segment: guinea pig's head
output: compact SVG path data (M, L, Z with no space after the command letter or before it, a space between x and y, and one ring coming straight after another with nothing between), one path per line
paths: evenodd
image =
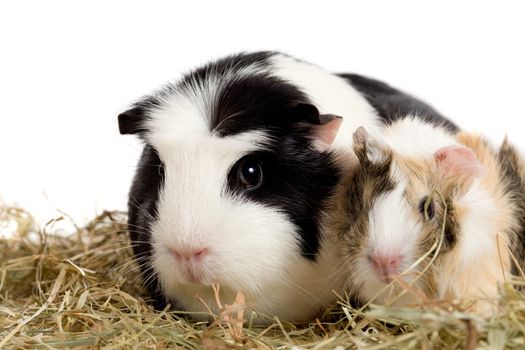
M190 311L199 306L193 294L206 293L212 284L219 284L222 290L242 291L255 299L256 308L265 299L279 298L288 291L301 289L292 282L317 262L323 242L318 222L323 203L338 179L338 172L328 148L336 134L342 118L331 115L320 115L318 110L297 87L272 75L261 58L243 55L218 61L187 75L177 84L171 85L135 104L133 108L119 116L120 131L124 134L138 133L145 146L133 183L129 199L129 226L136 257L143 271L144 279L160 305L166 300ZM276 304L263 310L276 313L289 306ZM191 295L192 301L187 300L186 291Z
M393 282L390 288L386 288L395 276L431 297L436 295L436 269L441 259L446 258L449 252L455 249L466 204L462 200L471 187L473 180L481 174L482 169L472 150L462 145L453 145L438 149L430 159L426 159L398 154L388 145L387 141L371 136L361 127L354 133L354 151L360 163L347 178L343 179L341 190L337 195L337 217L335 230L345 242L343 250L348 274L348 288L351 295L361 302L375 301L380 303L395 302L406 303L408 297L398 300L394 298L406 287Z

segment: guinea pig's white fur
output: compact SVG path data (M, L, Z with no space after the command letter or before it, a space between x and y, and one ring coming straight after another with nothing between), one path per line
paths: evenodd
M261 314L274 315L289 321L302 321L310 319L336 300L336 292L341 293L345 280L335 242L319 223L329 195L339 176L334 163L343 168L343 161L334 154L351 151L352 131L361 125L376 134L385 121L398 118L383 107L381 117L362 92L357 91L348 81L362 81L361 90L374 83L382 94L398 94L401 100L391 108L412 108L411 102L417 102L416 110L424 104L379 82L356 76L341 77L315 66L278 53L253 53L228 57L188 74L177 84L173 84L137 103L135 108L119 116L121 134L139 133L145 147L130 194L130 227L132 242L147 285L157 302L169 302L175 308L193 312L195 317L208 318L208 307L216 314L218 310L211 284L219 284L224 303L232 302L237 291L244 292L248 304ZM272 164L262 176L269 178L278 190L267 188L267 195L255 191L239 191L233 177L241 159L261 154ZM299 116L298 124L288 120L291 106L300 103L316 106L308 112L344 116L342 124L331 116L321 123L319 116ZM199 264L177 261L174 251L201 252L206 254ZM335 140L329 135L338 129ZM425 118L441 118L426 114Z
M393 123L382 129L376 138L377 142L383 142L396 153L400 155L404 155L410 157L420 157L430 159L436 150L445 146L457 143L452 133L443 126L429 123L422 120L414 116L407 116L407 117ZM374 131L366 131L374 135Z
M518 173L523 170L522 163L508 165L504 155L479 136L462 133L454 135L442 128L409 117L384 129L381 134L364 136L362 130L356 132L357 148L367 147L360 159L362 169L351 175L339 193L338 204L331 220L333 228L346 243L343 253L347 258L348 285L352 294L364 303L371 301L384 304L404 305L425 301L412 292L400 298L396 297L405 288L394 282L391 288L386 288L389 283L382 280L376 271L371 256L400 257L396 275L431 299L462 299L472 302L472 310L487 314L497 309L498 286L514 272L510 252L517 246L516 253L522 255L521 243L523 232L520 221L524 213L518 202L524 192L511 182L524 184ZM434 193L435 217L426 221L420 210L420 200L431 194L433 189L441 193L449 206L444 239L441 250L428 270L417 277L429 262L429 257L414 268L416 262L440 236L444 218L442 200L438 194ZM353 189L343 188L349 186L364 186L363 193L350 201L364 200L364 210L356 214L361 228L342 229L349 211L345 206ZM360 182L359 171L370 171L374 165L384 167L385 172L375 180L363 175ZM512 168L511 181L504 168ZM501 148L513 152L509 145Z

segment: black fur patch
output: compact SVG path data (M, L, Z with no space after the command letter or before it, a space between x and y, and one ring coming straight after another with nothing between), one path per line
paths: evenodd
M428 122L438 125L443 125L450 131L455 133L459 131L457 126L426 103L416 98L390 86L383 82L373 79L355 74L338 74L345 79L366 98L369 103L376 109L380 116L386 123L390 123L398 119L402 119L408 115L415 115Z
M297 105L309 103L307 97L296 87L277 78L258 74L240 78L226 83L219 96L217 105L213 112L211 129L221 136L226 136L257 129L263 129L278 134L288 133L292 125L298 121L292 112L292 108Z
M447 252L453 250L458 240L458 236L460 233L460 225L457 219L456 211L453 203L450 198L446 198L447 212L444 231L444 240L442 248L442 252ZM441 225L444 213L442 214L436 217L437 222Z
M157 216L157 209L158 195L163 185L164 179L164 174L163 165L156 151L151 146L146 145L142 153L132 185L129 195L128 210L129 215L128 220L129 226L130 238L134 253L141 270L143 278L150 293L153 298L156 308L162 310L165 306L165 299L160 293L159 282L151 265L150 226Z

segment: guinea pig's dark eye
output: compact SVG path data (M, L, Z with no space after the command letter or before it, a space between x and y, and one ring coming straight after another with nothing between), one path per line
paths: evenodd
M419 211L425 218L425 219L429 220L433 218L435 214L435 209L433 199L428 196L424 196L421 200L418 207Z
M244 189L253 189L259 186L262 182L263 174L261 164L259 160L252 158L247 158L239 165L238 172L238 178L241 184Z

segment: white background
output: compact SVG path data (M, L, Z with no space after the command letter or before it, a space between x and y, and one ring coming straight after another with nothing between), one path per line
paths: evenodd
M82 3L71 1L1 1L0 8L0 198L6 204L23 206L35 214L40 223L58 215L56 208L66 211L81 224L103 209L125 209L128 188L141 145L132 137L118 135L116 116L135 99L195 66L223 55L243 50L278 49L336 71L356 72L381 79L424 99L468 130L480 131L499 142L505 133L524 150L525 144L523 135L525 63L525 11L519 1L470 2L372 1L357 3L324 1L315 7L304 1L267 1L216 1L208 3L195 1L178 4L174 1L86 1Z

